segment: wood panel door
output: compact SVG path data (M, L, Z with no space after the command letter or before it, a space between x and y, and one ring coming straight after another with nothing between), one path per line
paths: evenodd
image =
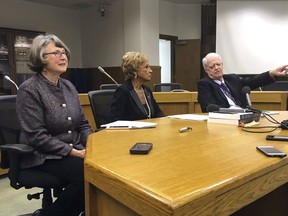
M182 84L182 89L188 90L191 91L197 91L197 82L200 78L201 62L200 54L201 56L201 40L199 39L192 39L190 40L178 40L175 45L175 72L173 78L173 82L177 82Z

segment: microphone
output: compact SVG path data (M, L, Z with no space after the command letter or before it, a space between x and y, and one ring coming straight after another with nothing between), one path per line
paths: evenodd
M206 109L208 113L209 112L213 112L218 111L220 110L220 106L219 106L215 104L209 104Z
M248 111L239 107L240 108L221 108L220 107L219 112L224 113L243 113L248 112Z
M116 84L119 86L119 85L107 72L100 66L98 66L98 70L102 73L104 74L111 80Z
M12 83L16 88L18 91L19 87L17 85L9 76L5 75L4 78L8 81Z
M227 113L243 113L247 112L247 110L240 108L223 108L215 104L209 104L206 109L207 109L207 112L212 112Z
M250 93L251 91L250 87L246 86L245 85L242 89L242 93L245 94L248 105L248 108L251 108L252 106L252 105L250 97Z

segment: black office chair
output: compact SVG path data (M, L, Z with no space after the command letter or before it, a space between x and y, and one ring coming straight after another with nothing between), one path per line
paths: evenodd
M181 84L179 83L156 83L158 84L154 84L154 88L153 91L156 92L170 92L174 90L181 90Z
M34 170L33 168L21 170L19 166L22 154L30 154L33 152L33 148L31 146L24 144L19 144L20 126L17 118L16 111L16 95L6 95L4 96L0 96L0 143L1 157L0 166L4 169L9 168L8 176L10 180L10 186L16 189L24 188L29 189L35 187L42 188L44 192L40 192L35 194L28 194L27 197L29 200L34 199L39 199L41 194L43 194L42 203L42 208L45 208L50 205L53 201L52 194L53 189L53 196L56 197L61 193L63 187L63 183L58 179L51 175L42 171Z
M110 114L110 108L115 91L115 89L111 89L107 90L98 90L90 91L89 90L88 95L90 102L96 126L96 130L100 130L101 129L101 125L105 124L110 123L109 112Z
M263 91L288 91L288 81L276 81L272 83L264 86L262 88Z
M101 85L100 86L100 90L115 89L117 89L119 85L115 84L103 84Z

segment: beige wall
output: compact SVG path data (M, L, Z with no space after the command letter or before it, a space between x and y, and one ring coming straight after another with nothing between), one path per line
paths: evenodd
M135 49L144 51L147 55L152 65L159 65L158 34L168 34L187 39L191 39L200 35L199 17L200 5L179 5L171 3L167 4L161 0L120 0L114 1L108 6L104 18L98 12L98 7L94 7L78 11L19 0L1 0L0 27L43 31L55 34L61 38L69 47L72 53L70 67L76 68L106 66L119 66L121 58L125 51ZM131 19L129 24L127 16L132 13L136 13L139 19ZM137 32L134 31L137 26L140 28ZM129 4L129 1L134 1L133 5ZM170 13L172 9L178 13ZM138 10L134 7L140 6ZM126 17L126 22L124 19L124 14ZM148 33L152 30L152 34Z
M0 15L0 27L12 28L30 30L42 31L55 34L61 38L68 45L71 50L72 54L70 63L70 67L82 67L82 60L81 53L82 55L81 42L81 33L80 16L79 12L72 10L39 4L28 2L21 0L1 0Z

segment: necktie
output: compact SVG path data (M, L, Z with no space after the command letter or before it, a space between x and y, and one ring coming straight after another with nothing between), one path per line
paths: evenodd
M237 102L232 95L230 89L223 83L222 82L220 86L219 84L220 87L223 91L226 96L232 100L235 104L236 106L237 104Z

